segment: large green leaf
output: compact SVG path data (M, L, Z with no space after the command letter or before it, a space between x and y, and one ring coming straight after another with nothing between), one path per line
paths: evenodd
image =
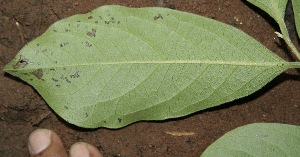
M26 45L17 55L15 59L5 67L5 71L24 80L33 86L43 97L56 113L69 122L79 126L92 128L100 126L114 128L121 127L140 120L158 120L182 116L248 95L259 89L279 74L288 68L299 67L299 63L289 63L282 60L246 34L232 27L210 19L188 13L162 8L145 8L139 9L116 6L104 6L86 14L73 16L55 23L40 37Z
M240 127L227 133L208 147L200 157L298 157L300 153L300 127L292 125L271 123L256 123Z
M278 22L283 22L284 24L284 16L286 7L288 0L246 0L248 1L266 12Z
M298 34L298 37L300 37L300 0L292 0L292 3L294 14L296 29Z

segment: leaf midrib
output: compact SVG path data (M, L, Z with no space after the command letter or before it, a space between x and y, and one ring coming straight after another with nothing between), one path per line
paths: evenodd
M29 68L15 69L4 69L7 70L21 70L25 69L30 70L28 69L53 68L61 68L68 67L87 66L107 65L115 65L134 64L196 64L215 65L223 65L242 66L246 66L265 67L283 67L281 66L290 67L300 67L300 62L254 62L250 62L224 61L208 61L190 60L168 60L164 61L122 61L106 62L96 63L76 64L62 65L52 66L54 65L44 66L46 67L41 66Z

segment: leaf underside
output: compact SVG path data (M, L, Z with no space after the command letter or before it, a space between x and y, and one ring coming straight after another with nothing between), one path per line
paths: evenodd
M300 1L298 0L292 0L292 3L294 14L296 29L298 34L299 39L300 37Z
M248 1L259 8L268 13L271 17L275 19L276 22L283 22L284 24L284 16L286 8L286 7L288 0L246 0Z
M227 133L208 147L200 157L261 157L267 156L278 157L294 157L299 156L300 152L300 127L298 126L284 124L270 123L255 123L240 127Z
M290 63L284 61L265 48L259 43L244 33L232 27L210 19L188 13L162 8L128 8L120 6L103 6L86 14L76 15L55 23L41 36L28 44L18 53L14 60L5 66L5 71L24 80L33 86L47 102L55 112L67 121L78 126L90 128L100 127L119 128L140 120L159 120L183 116L194 112L221 104L250 94L256 91L285 70L291 67Z

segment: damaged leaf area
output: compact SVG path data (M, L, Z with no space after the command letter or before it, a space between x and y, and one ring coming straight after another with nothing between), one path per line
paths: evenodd
M232 27L214 20L191 14L164 8L130 8L119 6L103 6L88 13L73 16L55 23L42 35L25 46L17 55L14 60L5 66L5 71L26 81L35 88L57 114L69 122L78 126L89 128L103 127L114 128L119 128L140 120L160 120L182 116L246 96L256 91L288 68L300 67L299 63L292 63L286 62L268 50L255 40L244 33Z

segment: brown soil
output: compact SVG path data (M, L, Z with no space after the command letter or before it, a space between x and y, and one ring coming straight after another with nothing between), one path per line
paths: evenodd
M132 157L136 156L147 157L157 156L162 157L199 156L211 143L230 130L243 125L256 122L273 122L300 125L300 82L299 73L295 70L289 70L276 78L262 89L248 97L207 110L198 112L182 118L155 122L139 122L121 129L113 130L102 128L92 130L79 128L67 123L54 113L34 89L26 83L3 72L3 66L9 62L24 45L40 35L54 22L78 13L84 13L103 5L116 4L134 7L158 6L170 7L179 10L194 13L221 21L242 30L259 41L275 53L287 60L292 60L283 43L273 34L278 28L270 17L246 2L238 0L133 0L55 0L0 0L0 128L0 156L28 156L27 147L27 138L32 131L38 128L46 128L54 130L61 136L67 149L76 141L85 141L98 147L105 157ZM185 132L183 131L196 133L190 136L173 136L165 132ZM297 42L292 21L287 21L292 31L294 41Z

